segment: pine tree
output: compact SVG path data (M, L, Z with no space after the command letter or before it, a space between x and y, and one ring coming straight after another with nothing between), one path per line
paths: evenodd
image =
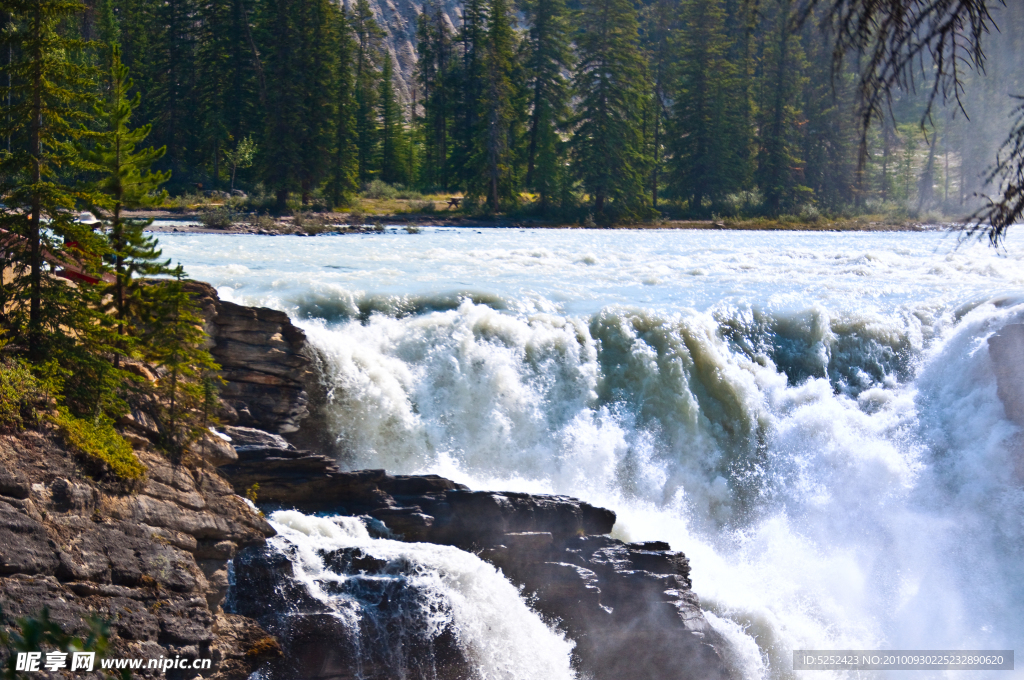
M663 171L666 142L665 127L669 120L668 109L674 90L672 86L675 63L674 35L678 28L678 4L669 0L657 0L645 9L645 47L653 89L649 109L651 175L650 180L651 206L657 210Z
M304 94L299 70L302 41L296 20L303 0L266 0L259 23L261 43L266 51L266 98L262 164L263 176L268 188L276 195L276 209L279 213L287 211L287 203L290 193L298 188L302 169L302 136L297 132L303 129L303 108Z
M458 38L461 49L461 59L454 60L449 74L449 82L453 97L453 124L452 146L449 160L455 181L472 193L482 195L481 186L485 183L480 174L486 172L480 148L480 138L486 134L487 124L483 120L482 102L487 86L487 77L485 70L488 13L486 0L463 0L462 23Z
M764 195L765 208L769 214L776 215L786 209L795 208L811 197L809 189L803 185L803 161L799 156L800 149L798 127L802 124L799 94L806 79L804 71L806 65L802 47L792 29L792 0L774 0L770 5L764 51L762 61L764 65L760 85L760 119L757 124L760 134L758 157L757 182Z
M380 85L379 104L379 118L381 123L380 136L380 179L391 184L408 182L406 158L407 153L404 121L394 84L393 61L389 53L385 53Z
M525 185L539 193L539 202L542 210L546 209L551 199L557 196L566 179L564 175L564 150L560 132L567 124L570 113L569 104L569 84L563 74L572 70L571 44L567 10L563 0L532 0L523 7L529 26L526 40L528 79L531 109L528 129L527 166Z
M192 159L203 164L212 175L212 188L220 187L223 171L221 162L231 145L242 139L254 125L258 85L249 38L248 14L242 0L202 0L198 10L199 22L197 56L196 101L198 109L198 138L200 142L200 155Z
M173 278L154 284L154 314L151 320L151 333L147 339L147 359L163 370L157 386L163 408L161 422L165 449L175 458L179 458L187 446L202 435L207 417L208 384L219 368L204 347L206 336L202 328L202 317L187 288L184 271L179 264L172 272Z
M718 201L728 193L739 188L744 177L742 162L744 151L743 91L736 66L729 60L730 44L726 34L726 14L721 0L685 0L682 9L682 25L678 39L678 79L675 92L671 173L670 181L675 195L687 200L691 212L702 213L704 200Z
M358 169L356 119L354 71L351 65L357 48L345 8L340 6L334 16L336 25L334 30L335 40L334 48L337 65L334 84L331 90L334 98L335 115L328 185L328 194L334 207L348 205L358 188Z
M135 277L167 274L167 263L161 261L156 239L143 233L152 220L125 219L121 212L126 208L138 208L160 203L166 194L158 188L170 178L170 172L153 172L150 168L165 152L164 148L138 148L149 135L151 127L147 125L132 129L130 125L133 112L140 106L141 94L129 95L134 86L121 59L119 46L115 44L111 49L110 65L102 100L94 109L101 127L96 136L96 145L84 155L102 175L95 189L102 195L94 208L109 224L108 238L113 267L114 281L103 291L110 299L108 307L116 320L121 352L128 353L127 336L134 335L134 328L145 315L145 289Z
M327 178L330 161L329 151L334 140L335 130L336 102L333 95L337 66L336 39L334 33L336 27L335 8L330 0L305 0L301 5L301 23L299 31L303 41L299 59L300 72L291 76L300 80L302 95L302 126L298 131L301 137L299 180L303 205L308 204L312 194Z
M583 0L577 35L578 62L575 74L575 88L579 98L575 129L572 142L576 170L586 191L591 195L596 216L600 220L646 216L649 210L643 188L650 163L645 155L641 116L646 107L649 89L646 71L638 46L638 26L636 12L629 0Z
M357 0L350 18L352 29L356 38L355 75L356 124L359 180L364 183L371 180L379 167L379 126L377 98L380 74L378 69L382 59L382 49L381 42L385 34L375 20L367 0Z
M805 51L808 56L808 77L804 80L803 109L807 121L802 130L802 156L806 164L804 176L807 186L813 190L816 204L830 211L838 211L855 203L864 189L858 186L857 151L859 124L852 85L856 76L847 69L837 73L833 72L831 58L833 46L827 34L809 26L804 29L803 42Z
M75 330L86 335L95 320L90 316L87 297L89 286L84 279L78 287L69 286L47 273L46 268L61 269L69 276L98 267L103 244L90 229L74 220L77 200L94 198L88 191L75 191L68 183L68 176L91 169L78 152L76 142L85 134L83 127L94 88L94 72L75 57L90 45L62 33L63 23L70 23L85 6L71 0L6 0L1 8L15 18L16 31L3 34L12 57L1 69L9 85L0 89L0 96L10 102L0 135L11 140L11 151L0 158L0 194L5 198L0 213L0 224L6 230L4 248L14 275L3 286L2 313L6 328L16 342L23 343L32 359L43 359L58 345L74 344Z
M441 7L437 5L425 10L419 17L417 31L417 78L423 93L422 103L424 115L420 122L421 135L423 139L424 151L421 169L421 184L428 188L448 189L452 180L449 162L449 130L452 125L452 110L455 99L452 92L452 42Z
M200 178L194 156L201 151L200 109L198 105L197 38L196 32L197 0L168 0L162 3L155 3L152 9L152 24L147 28L154 35L147 59L152 61L150 72L153 80L145 84L150 102L143 114L146 119L153 121L153 142L168 149L161 165L172 170L176 185L181 187L190 185Z
M515 146L518 141L513 130L518 113L515 106L517 93L512 81L515 56L515 35L509 8L505 0L490 0L487 15L486 33L482 37L483 43L476 48L482 51L483 80L482 90L476 103L477 112L474 118L477 128L473 136L467 181L469 194L485 198L489 211L495 212L516 200L517 194L515 167Z

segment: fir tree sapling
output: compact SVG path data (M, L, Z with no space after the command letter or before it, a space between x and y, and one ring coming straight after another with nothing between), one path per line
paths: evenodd
M251 136L247 136L238 142L234 150L225 152L225 158L231 167L231 178L230 191L234 191L237 170L251 167L256 157L257 147Z
M214 386L220 380L217 376L218 366L204 346L206 336L202 326L202 317L187 288L183 269L179 264L173 271L173 277L153 284L154 314L151 320L147 359L159 367L162 372L156 389L162 403L161 421L164 447L174 458L179 458L188 446L202 435L209 421Z

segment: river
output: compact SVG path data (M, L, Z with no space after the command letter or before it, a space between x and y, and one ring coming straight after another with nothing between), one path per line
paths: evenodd
M319 369L331 400L328 423L339 461L348 468L383 467L394 473L437 473L477 488L570 494L617 511L616 538L667 541L691 559L693 584L711 623L731 642L730 663L746 678L791 678L793 649L1012 649L1024 640L1024 437L1000 403L986 339L1007 324L1024 322L1024 232L1017 230L1000 251L937 232L836 233L708 231L614 231L427 228L417 235L399 231L363 236L278 237L163 234L163 254L183 263L191 277L214 284L224 299L284 309L302 326L324 359Z

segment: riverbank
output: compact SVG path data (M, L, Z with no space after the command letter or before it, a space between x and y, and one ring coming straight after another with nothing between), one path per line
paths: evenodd
M443 212L416 214L307 213L299 217L289 216L280 217L239 215L222 226L211 226L209 219L204 222L202 211L131 211L126 217L155 220L147 230L158 233L257 234L264 235L309 235L349 233L371 233L384 225L412 228L431 227L564 229L627 230L702 230L706 229L760 231L863 232L913 232L955 230L960 228L959 224L948 222L933 223L895 219L881 214L833 220L820 218L813 221L804 221L788 216L777 219L667 220L618 225L606 228L554 222L537 219L527 219L466 217L456 212Z

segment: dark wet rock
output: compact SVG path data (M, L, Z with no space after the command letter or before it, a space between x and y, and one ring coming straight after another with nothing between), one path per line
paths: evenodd
M366 555L359 549L344 549L322 554L327 566L350 577L339 582L319 584L331 595L339 597L335 604L313 598L293 577L293 568L288 556L267 548L252 547L242 551L235 560L236 589L232 607L241 614L256 619L279 640L285 654L270 665L269 677L281 679L326 680L350 679L387 680L397 677L439 680L462 680L476 676L451 623L442 623L441 631L414 619L415 615L439 604L424 601L425 594L403 573L402 566ZM347 614L340 613L335 607L351 606Z
M579 669L595 680L688 680L694 678L724 680L730 676L721 656L725 643L706 621L691 587L688 559L664 542L627 543L607 537L615 524L615 513L566 496L474 491L441 477L388 475L383 470L341 471L329 458L293 448L255 443L239 446L239 462L220 469L238 491L259 483L259 501L273 507L293 507L306 512L327 512L368 517L383 523L395 536L404 540L450 545L473 551L502 569L503 573L533 598L535 608L560 625L575 643ZM344 677L344 655L327 658L315 650L324 640L318 626L331 626L329 635L350 635L321 619L322 611L290 581L290 564L279 556L249 550L241 563L236 559L236 574L241 574L237 607L278 632L289 658L304 654L320 660L297 671L304 677ZM338 573L380 574L384 567L371 558L361 562L353 550L323 556ZM266 605L267 593L285 593L303 615L282 620L276 607Z

